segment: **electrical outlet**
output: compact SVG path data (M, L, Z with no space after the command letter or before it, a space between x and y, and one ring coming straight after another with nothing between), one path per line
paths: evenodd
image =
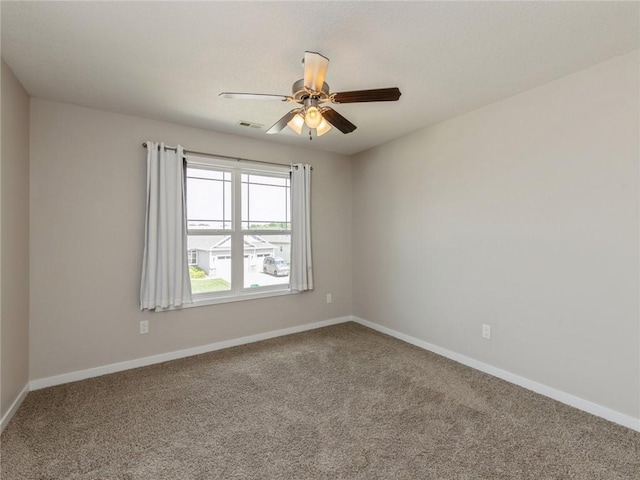
M486 324L483 324L482 327L482 338L487 339L491 339L491 326Z
M332 294L330 293L329 292L326 296L326 302L327 304L331 304L332 302Z
M149 332L149 321L147 320L142 320L144 321L140 321L140 334L148 334Z

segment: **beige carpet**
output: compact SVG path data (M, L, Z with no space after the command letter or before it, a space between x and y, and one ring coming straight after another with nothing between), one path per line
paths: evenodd
M350 323L42 390L30 393L2 436L2 479L154 479L475 479L640 479L640 434L556 402L353 323Z

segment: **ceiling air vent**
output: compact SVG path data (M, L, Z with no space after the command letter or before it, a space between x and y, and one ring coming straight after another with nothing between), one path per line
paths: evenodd
M238 125L245 127L259 129L261 129L264 125L246 121L242 121L242 120L238 122Z

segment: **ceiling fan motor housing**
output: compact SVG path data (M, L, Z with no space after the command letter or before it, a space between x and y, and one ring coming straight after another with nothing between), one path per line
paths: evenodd
M318 100L318 103L322 103L329 100L329 95L330 89L329 85L324 81L321 92L314 92L307 89L304 85L304 79L300 79L293 84L292 89L293 98L297 103L304 104L307 98L314 98Z

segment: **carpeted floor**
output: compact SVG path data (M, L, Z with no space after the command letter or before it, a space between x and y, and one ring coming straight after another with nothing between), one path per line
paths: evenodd
M539 479L640 479L640 434L577 410L358 325L349 323L263 342L31 392L1 437L1 479L153 479L368 479Z

